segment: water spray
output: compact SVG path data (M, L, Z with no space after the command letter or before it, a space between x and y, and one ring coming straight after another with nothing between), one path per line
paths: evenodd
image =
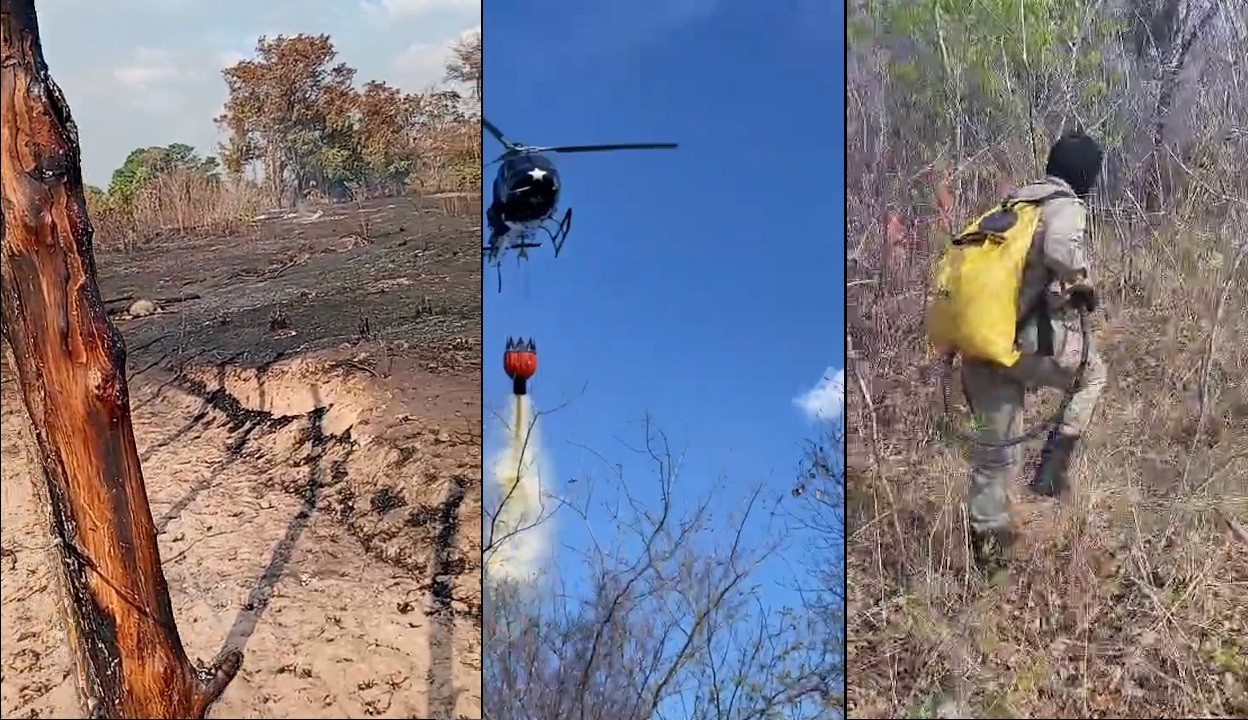
M541 475L544 454L528 393L528 382L537 371L536 343L532 340L508 338L503 360L504 370L513 382L510 414L507 425L506 444L494 463L493 473L500 499L500 505L492 536L496 545L486 566L487 578L517 582L530 582L540 571L547 547L548 521L542 518Z

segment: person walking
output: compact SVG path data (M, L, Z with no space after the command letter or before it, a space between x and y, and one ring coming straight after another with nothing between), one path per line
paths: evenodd
M1075 389L1065 411L1046 439L1039 467L1028 488L1040 496L1059 497L1067 493L1070 463L1089 424L1107 380L1107 369L1093 342L1081 330L1077 309L1090 313L1097 308L1097 295L1092 285L1087 246L1088 213L1085 201L1096 185L1105 155L1097 140L1075 130L1060 137L1049 151L1044 178L1014 191L1009 198L1042 200L1040 219L1025 264L1020 291L1016 345L1022 356L1012 367L964 357L961 382L976 423L971 462L969 512L976 560L983 568L1001 567L1017 537L1012 525L1007 489L1023 465L1022 445L1006 446L1007 441L1022 434L1022 417L1026 392L1041 388ZM1085 364L1080 375L1085 340L1088 344Z

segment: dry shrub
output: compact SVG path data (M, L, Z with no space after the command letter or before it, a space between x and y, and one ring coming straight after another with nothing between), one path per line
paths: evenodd
M481 139L481 126L479 118L470 117L454 122L442 122L422 128L415 135L416 152L422 159L418 171L409 181L409 186L414 193L426 195L445 192L480 192L483 162Z
M191 171L176 170L159 175L146 183L136 192L133 202L128 206L109 202L106 196L88 198L88 203L97 243L101 247L127 251L172 234L208 233L226 236L237 234L266 206L263 190L252 183L229 181Z
M606 477L578 476L558 498L546 494L527 524L506 523L503 509L511 495L492 498L485 528L486 577L483 682L487 687L484 716L496 720L591 718L598 720L648 720L676 716L689 720L727 720L840 717L840 615L812 616L811 610L780 607L768 594L766 564L789 543L789 528L777 519L782 507L760 487L716 486L708 495L690 490L680 472L684 459L673 452L664 433L647 417L643 443L635 449L655 478L626 476L624 467L591 450L606 466ZM535 582L519 584L489 574L507 553L500 550L534 529L556 521L584 526L590 539L579 547L564 546L540 568ZM719 505L725 493L743 490L729 512Z
M436 198L440 212L448 216L459 217L479 216L481 212L481 193L465 192L440 193Z
M850 73L848 166L867 169L848 178L849 330L853 355L849 383L848 576L849 714L862 717L1179 717L1248 716L1248 536L1248 346L1247 180L1242 172L1248 141L1233 129L1235 112L1213 100L1233 79L1201 77L1177 119L1201 153L1166 150L1174 175L1160 204L1146 164L1129 148L1151 144L1153 126L1131 112L1106 119L1098 134L1116 138L1102 191L1093 203L1093 272L1105 306L1093 328L1112 376L1074 472L1077 496L1067 504L1019 502L1015 509L1024 537L1007 580L989 584L970 568L966 516L965 408L953 422L943 414L940 386L923 340L922 321L931 266L950 229L999 197L1003 178L1025 181L1035 174L1036 158L1025 124L989 145L968 131L957 138L893 132L898 122L889 79L874 53L864 51ZM1059 130L1070 107L1037 107L1032 119L1041 135ZM1111 99L1128 108L1149 107L1142 88L1122 86ZM1041 422L1043 409L1032 407L1027 422Z

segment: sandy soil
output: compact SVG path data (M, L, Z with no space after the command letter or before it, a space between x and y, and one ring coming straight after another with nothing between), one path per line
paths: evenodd
M163 311L147 317L127 317L125 299L114 304L127 344L135 429L180 632L191 657L212 658L225 646L244 649L244 668L212 712L213 717L480 717L480 266L474 254L480 219L451 217L400 199L328 209L320 218L264 221L242 238L168 237L136 255L99 258L104 297L155 297ZM53 562L26 439L28 419L7 368L3 388L1 705L4 717L76 717L78 710L53 587ZM158 299L189 295L196 297L176 303Z

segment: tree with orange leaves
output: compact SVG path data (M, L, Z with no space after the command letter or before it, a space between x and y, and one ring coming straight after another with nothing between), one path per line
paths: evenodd
M417 126L421 107L418 98L380 81L369 81L355 96L355 136L364 174L361 179L366 186L392 192L405 186L417 167L417 155L412 130Z
M333 141L342 139L332 131L343 129L352 103L355 70L342 63L333 64L338 54L328 35L302 35L259 38L255 59L243 60L222 71L229 93L223 112L216 122L231 134L221 153L226 169L238 174L252 161L260 161L272 200L280 204L288 192L302 193L313 181L323 180L326 165L338 166L341 162L327 162L338 149Z
M255 59L241 61L222 71L230 93L218 122L230 135L219 151L226 170L237 175L254 163L261 167L272 199L279 204L292 196L301 197L312 187L342 187L389 194L399 192L416 178L425 189L478 187L480 172L465 168L480 165L480 128L472 116L480 104L481 74L480 34L470 34L454 44L444 79L449 83L468 83L472 97L468 102L455 90L439 89L412 95L379 80L355 87L356 70L336 62L337 53L328 35L302 35L259 38Z

